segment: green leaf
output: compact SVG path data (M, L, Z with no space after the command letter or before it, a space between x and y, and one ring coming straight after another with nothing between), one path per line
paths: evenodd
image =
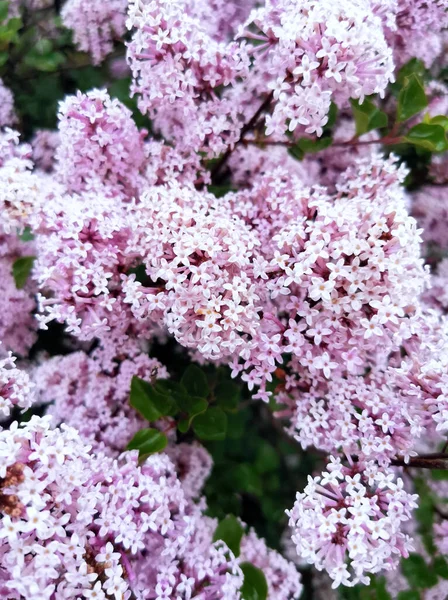
M206 376L202 369L195 365L189 365L185 371L181 379L181 383L190 395L206 398L209 394L209 388Z
M263 493L262 481L259 474L255 470L251 463L238 463L233 469L231 474L229 474L229 480L233 488L239 491L254 495L255 496L261 496Z
M225 410L233 411L237 409L241 394L241 390L239 385L232 381L222 381L215 387L214 394L215 398L218 405Z
M414 590L406 590L408 591L403 591L399 592L397 596L397 600L421 600L421 598L419 592Z
M214 534L213 541L223 540L237 558L240 554L240 546L241 540L244 534L244 529L234 515L227 515L218 525Z
M397 109L397 121L400 122L404 121L423 110L428 104L428 103L422 82L420 78L417 74L413 73L407 77L405 77L403 86L399 94Z
M426 72L426 68L424 64L421 60L414 58L403 65L398 72L397 77L397 82L402 86L406 78L414 74L423 79Z
M193 429L195 434L202 440L215 441L221 441L225 439L227 430L227 416L221 408L217 407L209 407L205 412L195 417L193 421Z
M413 553L408 558L401 561L401 566L403 574L405 575L411 586L413 588L425 589L436 585L438 578L432 571L430 571L423 557L417 554Z
M208 407L208 402L206 399L195 396L190 396L183 394L176 394L177 404L180 410L188 414L188 418L180 420L177 427L181 433L185 433L189 428L194 417L205 412Z
M245 600L266 600L267 598L268 588L265 576L262 571L250 563L246 562L240 565L244 575L244 581L241 589L242 599Z
M429 122L433 124L437 124L442 126L447 133L448 129L448 117L444 115L438 115L432 118L431 118Z
M7 17L9 8L9 2L5 0L1 0L3 1L0 1L0 21L4 21Z
M220 198L224 196L228 193L228 192L236 190L235 189L231 184L226 184L222 185L209 185L207 188L208 192L212 193L216 198Z
M26 242L31 241L35 239L35 237L30 228L28 227L27 227L23 230L22 234L19 235L19 239L22 241Z
M437 556L434 560L433 567L436 574L445 579L448 579L448 565L444 557L440 556Z
M269 471L274 471L279 468L280 462L279 456L273 446L266 442L263 442L258 449L255 465L256 471L261 474L271 472Z
M148 429L143 429L137 432L129 443L127 447L128 450L138 450L141 456L159 452L165 448L167 444L167 438L165 434L155 429L147 428Z
M301 161L306 153L316 153L325 149L329 147L332 143L332 138L328 136L324 136L319 138L314 139L304 138L299 139L294 145L288 148L288 151L290 155Z
M405 137L405 140L410 143L417 146L422 147L433 152L443 152L448 149L448 143L444 128L438 124L426 124L422 123L415 126L409 131Z
M18 259L14 262L12 268L12 272L15 282L17 289L23 289L27 281L33 267L35 256L26 256Z
M147 421L151 422L155 421L161 417L162 413L159 408L160 404L163 403L165 397L155 391L151 384L134 375L131 381L130 402L131 406L139 412Z
M328 120L324 128L325 129L329 129L333 127L335 125L338 111L338 109L337 105L333 102L331 102L330 107L328 114Z
M356 126L356 135L359 136L364 134L372 130L387 127L388 123L387 115L377 107L374 103L367 99L366 98L361 105L358 100L351 100L352 108Z

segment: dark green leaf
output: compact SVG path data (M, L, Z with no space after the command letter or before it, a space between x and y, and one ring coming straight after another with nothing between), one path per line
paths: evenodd
M196 435L203 440L216 441L225 440L227 429L227 417L223 410L218 407L209 407L205 412L195 417L193 421L193 429Z
M408 591L403 591L399 592L397 596L397 600L421 600L420 593L414 590L406 590Z
M424 148L433 152L445 152L448 148L448 143L444 128L438 124L426 124L422 123L417 125L410 130L405 137L405 140L410 143Z
M293 146L288 147L288 154L289 154L294 158L299 161L303 160L303 159L305 155L304 151L296 144Z
M167 444L167 439L165 434L155 429L147 428L149 429L143 429L137 432L129 443L127 447L128 450L138 450L141 456L159 452L165 448Z
M329 129L333 127L336 122L337 115L338 111L337 105L333 102L331 102L330 107L328 114L328 119L327 123L324 128L325 129Z
M147 421L151 422L155 421L161 417L162 413L159 409L159 404L163 402L165 397L161 395L160 396L155 403L154 398L159 394L153 388L151 384L134 375L131 381L130 402L131 406L139 412Z
M374 103L367 99L366 98L361 105L358 100L353 100L351 101L353 113L356 125L356 135L359 136L364 134L372 130L387 127L388 123L387 115L377 107Z
M189 365L185 371L181 379L182 384L189 394L203 398L206 398L209 394L209 388L206 375L201 368L195 365Z
M299 139L293 146L288 148L288 152L295 158L301 161L306 153L316 153L325 149L329 147L332 143L332 138L328 136L324 136L319 138L314 139L304 138Z
M234 515L227 515L218 525L214 534L213 541L223 540L237 558L240 554L240 545L244 532L243 528Z
M280 460L278 455L276 451L273 446L266 442L263 442L258 449L255 465L255 467L258 473L267 473L271 471L275 471L279 466Z
M15 282L17 289L23 289L27 281L33 267L35 256L26 256L18 259L14 262L12 268L12 272Z
M440 556L439 556L434 559L433 567L436 574L445 579L448 579L448 565L444 557Z
M245 600L266 600L268 589L266 579L262 571L250 563L246 562L240 565L244 575L244 581L241 589L242 599Z
M229 192L234 190L235 188L230 184L227 184L223 185L208 185L207 190L215 196L215 197L220 198L224 196Z
M236 490L257 496L262 496L263 490L262 481L259 474L255 470L252 464L248 463L240 463L235 466L233 470L229 475L229 481Z
M438 580L437 576L431 571L429 569L423 557L417 554L413 553L408 558L401 561L401 567L404 574L408 580L412 588L426 589L436 584Z
M26 227L22 233L22 234L18 235L20 240L25 242L34 240L34 236L30 228L28 227Z
M422 82L419 76L413 73L407 77L405 77L403 85L398 97L397 114L397 121L400 122L404 121L423 110L428 104L428 103Z
M448 117L443 115L438 115L430 119L430 123L433 124L437 124L442 126L447 133L448 129Z
M9 2L5 0L1 0L3 1L0 1L0 21L4 21L7 17L9 8Z
M232 381L221 381L216 387L214 391L215 398L218 405L225 410L229 410L231 411L237 409L240 398L241 390L239 385Z

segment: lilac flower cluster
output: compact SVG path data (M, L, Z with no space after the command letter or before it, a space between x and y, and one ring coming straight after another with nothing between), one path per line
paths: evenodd
M155 379L154 374L161 379L167 377L166 369L156 360L150 358L144 353L134 354L123 359L112 372L105 372L101 367L100 361L90 357L83 352L77 352L64 356L58 356L45 361L33 371L32 377L35 382L36 401L51 405L47 411L57 423L64 423L76 429L84 442L92 447L94 451L116 456L120 454L134 434L145 426L145 421L129 406L129 393L131 380L134 375L147 380Z
M256 55L273 78L269 85L273 92L276 103L273 113L267 120L267 133L282 136L287 128L292 133L300 125L307 133L320 135L327 121L331 101L344 106L350 97L363 99L367 95L375 93L383 94L388 82L392 80L394 67L391 50L386 43L381 20L373 11L369 0L358 2L322 2L297 0L273 1L268 0L263 8L255 9L248 19L240 35L261 42L256 48Z
M124 34L126 29L125 25L127 4L126 0L109 0L105 2L98 0L68 0L64 5L61 14L64 25L73 30L75 42L81 50L91 55L93 64L97 65L101 63L104 58L113 51L114 40L120 40Z
M395 478L393 473L378 469L374 462L354 463L347 467L343 466L339 458L331 458L331 462L321 476L309 479L303 493L298 493L295 505L290 512L290 526L293 530L293 538L299 555L320 570L325 569L333 580L332 588L341 585L352 586L359 582L368 583L367 573L377 573L384 569L390 569L397 565L400 556L407 556L411 546L409 537L400 532L401 523L410 520L412 509L416 507L417 496L407 493L403 488L403 481Z
M245 560L244 554L237 560L223 541L212 542L217 522L201 515L201 506L189 503L171 461L166 455L152 455L139 467L135 452L124 453L116 459L91 453L74 429L65 425L58 429L50 429L50 417L34 417L20 429L15 423L0 435L0 553L2 564L0 590L11 599L50 600L55 597L96 599L125 598L188 600L193 597L209 600L216 598L239 600L243 578L240 563ZM264 560L273 586L291 587L291 593L301 592L300 576L286 560L264 549ZM243 545L249 556L263 542L251 534ZM281 572L288 573L289 581L281 582ZM293 598L289 593L280 598Z

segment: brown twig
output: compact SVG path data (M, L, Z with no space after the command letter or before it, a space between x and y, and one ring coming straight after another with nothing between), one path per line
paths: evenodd
M256 124L261 115L269 106L273 98L273 92L270 92L257 110L248 122L242 127L239 139L237 141L233 146L229 146L225 152L220 158L211 170L211 177L212 181L215 181L220 172L236 147L245 141L245 136Z
M357 138L340 142L335 142L330 145L333 147L348 147L377 144L392 145L400 143L403 141L403 137L397 137L385 136L385 137L373 140L360 140ZM266 138L259 139L246 139L239 141L247 145L268 146L274 146L295 147L297 143L289 141L270 140Z
M405 462L404 458L400 457L391 461L393 466L397 466L429 469L448 470L448 454L442 453L434 453L432 454L420 455L415 457L411 457L408 462Z

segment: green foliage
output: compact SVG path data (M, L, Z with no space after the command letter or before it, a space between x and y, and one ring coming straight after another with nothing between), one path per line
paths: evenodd
M210 391L205 373L196 365L190 365L184 373L181 379L181 383L189 394L202 398L206 398Z
M245 562L240 565L244 575L244 581L241 590L242 600L266 600L268 589L266 579L262 571L251 563Z
M138 450L140 455L141 456L145 456L162 451L167 446L167 438L165 434L155 429L147 428L148 429L143 429L137 432L128 444L127 449L130 450Z
M401 561L401 568L403 573L409 582L411 588L422 589L427 589L437 584L438 579L436 574L430 569L428 567L423 557L417 554L413 553L408 558Z
M356 135L359 136L364 134L372 130L387 127L388 123L388 116L382 111L370 100L366 98L361 105L358 100L351 100L351 103L356 126Z
M130 402L131 406L139 412L143 418L150 422L155 421L162 416L162 411L160 410L163 404L164 396L156 391L153 386L140 378L136 376L134 376L131 381Z
M221 408L211 406L204 412L196 416L193 421L193 430L199 439L210 441L217 441L224 440L226 437L228 423L226 414Z
M241 540L244 534L244 530L237 518L233 515L228 515L222 520L221 520L216 529L214 534L213 541L223 540L237 558L240 554L240 546Z
M404 78L403 85L398 96L397 113L397 121L400 122L407 120L424 109L428 104L428 103L421 79L415 72Z
M288 148L288 153L292 156L298 160L302 160L307 153L313 154L321 151L331 146L332 142L332 138L328 136L324 136L315 139L303 138L299 139L296 143Z
M405 590L407 591L402 591L398 593L397 598L397 600L421 600L421 597L418 591L414 590Z
M241 394L241 389L239 385L232 381L226 380L228 381L222 381L218 383L214 391L214 396L217 404L224 410L234 412L237 408L240 400Z
M17 289L23 289L25 286L34 264L35 256L26 256L18 259L13 263L12 270L13 277L16 285Z
M57 70L57 68L65 62L65 58L63 54L54 49L52 42L47 39L39 39L36 43L24 57L24 64L39 71L50 72Z
M415 145L420 146L432 152L443 152L448 150L448 142L444 127L439 124L431 124L422 123L415 126L408 131L404 139L408 142Z

